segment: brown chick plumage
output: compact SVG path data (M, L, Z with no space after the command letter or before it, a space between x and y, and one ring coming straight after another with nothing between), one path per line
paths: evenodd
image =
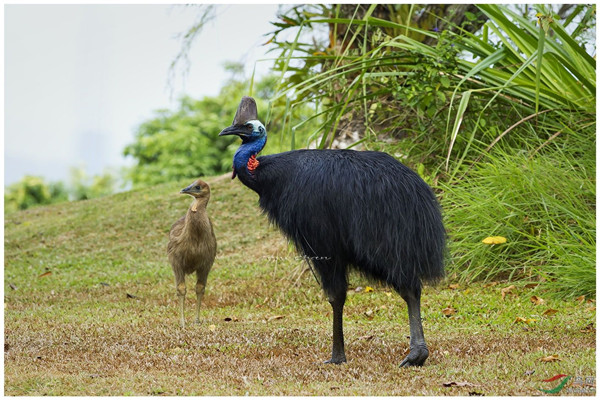
M206 209L210 196L210 186L205 182L199 179L179 192L194 197L194 201L190 206L186 214L173 224L170 231L167 249L168 258L174 272L176 289L179 298L180 316L181 326L185 327L184 308L184 302L186 293L185 276L195 272L197 280L196 287L197 302L196 309L196 322L200 322L200 306L204 293L209 272L213 264L216 255L217 245L212 223L207 213Z

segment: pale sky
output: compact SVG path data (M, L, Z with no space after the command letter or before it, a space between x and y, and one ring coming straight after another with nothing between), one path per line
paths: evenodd
M173 87L173 94L167 86L169 66L180 49L180 42L175 36L193 25L199 13L198 8L169 5L4 5L4 185L19 181L25 174L43 176L47 181L68 180L70 166L84 167L89 175L99 174L107 167L118 167L126 164L121 150L133 140L136 126L153 116L153 111L162 108L174 108L179 97L185 93L193 97L214 96L229 76L224 70L223 63L227 61L244 61L248 77L258 59L269 57L265 43L274 28L268 23L275 20L278 5L220 5L217 9L217 18L207 24L189 52L191 67L184 81L180 74ZM272 62L257 62L257 73L261 75L267 72Z

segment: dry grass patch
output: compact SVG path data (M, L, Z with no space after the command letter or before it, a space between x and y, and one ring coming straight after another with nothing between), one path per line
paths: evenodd
M406 307L398 295L352 274L351 287L371 285L375 291L350 291L345 312L345 328L348 363L340 366L321 364L329 356L331 340L331 311L311 273L274 228L269 226L256 207L256 196L237 182L212 180L213 198L208 207L215 225L219 251L207 285L202 324L191 324L183 330L178 325L173 277L165 255L168 228L185 210L190 200L176 193L186 181L94 200L44 207L5 216L5 395L262 395L467 395L474 392L489 395L537 395L539 387L550 388L542 380L561 373L577 376L595 375L595 304L585 301L547 299L541 306L529 300L534 295L544 299L544 293L519 284L502 300L501 289L507 285L448 288L447 282L425 290L423 301L424 326L431 354L423 368L398 369L398 364L408 351L408 326ZM195 297L189 289L186 307L188 322L192 321ZM560 360L549 364L540 358L557 353ZM470 383L466 386L444 387L449 382ZM449 307L455 311L448 317L441 311ZM543 315L547 308L558 310L554 315ZM518 316L530 323L515 322Z

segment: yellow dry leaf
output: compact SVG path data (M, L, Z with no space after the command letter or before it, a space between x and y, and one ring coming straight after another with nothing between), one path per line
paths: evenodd
M447 318L448 317L455 314L456 312L457 311L453 308L449 306L442 310L443 316L444 314Z
M502 299L504 300L505 296L517 288L513 285L509 285L511 286L503 288L501 290Z
M542 315L551 316L557 313L558 311L558 310L550 308L546 310Z
M522 317L517 317L514 322L515 323L524 323L528 325L534 322L537 320L528 318L527 319Z
M391 297L392 295L392 293L390 292L385 292L386 296Z
M216 325L212 324L210 325L209 326L209 330L213 332L216 330Z
M499 236L489 236L491 237L486 237L486 238L482 240L482 243L491 245L498 244L502 244L507 242L507 240L505 237Z
M540 305L545 303L545 301L537 296L533 295L532 297L531 295L530 301L536 305Z
M562 360L558 357L559 356L555 354L553 355L552 355L540 358L540 361L545 362L553 362Z
M498 284L498 282L492 281L494 282L490 282L483 285L483 289L484 288L492 287Z
M364 290L365 294L366 293L374 291L374 289L372 287L368 286L366 286Z
M582 296L577 297L575 300L580 304L582 304L585 300L585 295L580 295Z
M455 290L459 288L459 284L451 284L447 287L450 289Z

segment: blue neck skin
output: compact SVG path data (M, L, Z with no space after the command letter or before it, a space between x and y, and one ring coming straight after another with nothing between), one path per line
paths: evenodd
M252 155L256 155L264 148L267 138L265 134L264 136L255 138L245 139L236 152L233 159L233 166L236 171L243 167L247 167L248 161Z

